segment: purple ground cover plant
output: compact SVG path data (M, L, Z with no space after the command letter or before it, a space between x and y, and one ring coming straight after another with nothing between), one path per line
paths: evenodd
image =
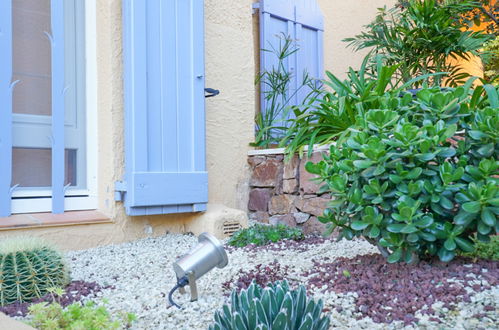
M44 302L50 303L55 301L63 307L65 307L75 302L81 301L85 297L91 297L96 296L97 293L110 287L102 287L98 284L94 282L76 281L72 281L64 290L64 294L61 296L57 296L51 293L47 294L44 296L31 302L26 302L22 303L18 302L0 307L0 312L12 317L17 316L26 316L28 313L28 309L31 305Z
M499 262L480 260L472 263L470 259L458 258L448 263L442 263L438 261L422 261L416 265L394 264L388 264L380 254L370 254L356 257L352 259L344 258L337 259L333 262L315 261L313 269L303 275L308 276L308 288L323 288L322 291L333 291L337 293L357 292L358 296L356 303L357 311L362 313L362 317L370 316L375 323L389 323L395 320L409 324L417 322L416 312L432 315L435 311L431 308L432 304L438 301L442 302L446 308L451 309L460 301L469 302L471 294L466 290L467 286L477 293L499 284ZM487 281L484 285L473 282L476 278ZM439 321L436 317L432 321Z

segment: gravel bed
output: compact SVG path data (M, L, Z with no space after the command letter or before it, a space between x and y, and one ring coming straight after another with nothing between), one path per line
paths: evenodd
M249 274L258 267L264 270L267 265L279 264L284 274L293 282L306 284L311 271L318 262L331 263L342 258L353 258L357 256L377 253L376 248L363 240L334 242L322 239L312 239L302 244L291 242L276 243L267 248L255 248L229 249L229 265L222 269L214 269L198 281L199 301L190 303L188 295L175 294L175 301L184 307L181 311L168 305L167 294L175 284L175 277L171 264L180 256L196 244L198 238L188 235L169 234L163 237L145 239L118 245L110 245L82 251L67 252L68 261L72 271L72 279L98 283L103 289L91 300L99 301L103 299L107 300L107 306L111 312L131 312L137 315L138 321L134 323L133 329L206 329L213 319L213 313L229 299L226 295L231 286L237 288L237 279L245 274ZM355 292L337 292L312 286L308 294L325 301L325 310L330 314L332 328L355 329L447 328L451 329L488 328L498 328L499 287L494 286L477 293L471 288L467 288L470 298L468 302L462 301L457 303L455 310L449 310L444 303L437 301L431 306L435 313L430 315L415 311L415 317L419 319L418 326L405 324L401 321L395 321L389 324L375 322L358 311L356 304L359 295ZM478 276L470 285L481 283L482 279Z

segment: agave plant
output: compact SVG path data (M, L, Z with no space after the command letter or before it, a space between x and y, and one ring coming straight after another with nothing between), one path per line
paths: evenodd
M215 322L208 328L211 330L247 330L257 329L261 330L268 329L291 330L324 330L329 328L330 319L326 316L321 316L323 307L322 299L316 302L307 298L304 286L300 286L298 290L290 290L288 282L284 281L278 281L263 288L259 286L254 282L249 286L247 290L243 290L239 293L234 290L231 296L231 303L223 306L223 308L215 313Z

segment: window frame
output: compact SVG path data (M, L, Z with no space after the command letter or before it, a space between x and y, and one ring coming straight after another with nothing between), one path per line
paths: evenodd
M98 170L97 165L97 64L96 41L96 0L85 0L84 11L84 54L85 88L84 94L85 114L85 140L86 146L85 150L86 158L86 189L68 189L65 194L64 203L64 211L87 210L91 210L96 209L98 205L97 190L97 174ZM50 212L52 208L51 190L23 190L13 190L11 201L11 214L29 213Z

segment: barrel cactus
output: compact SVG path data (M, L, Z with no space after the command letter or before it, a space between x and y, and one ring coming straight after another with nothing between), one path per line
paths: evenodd
M18 237L14 238L4 239L0 242L0 307L15 302L29 302L46 294L50 288L67 286L69 279L68 272L62 255L54 248L49 244L40 239L29 237Z
M290 290L289 285L287 281L278 281L263 288L259 287L254 280L247 290L242 290L239 294L234 290L231 296L231 303L224 305L222 309L216 312L214 317L215 321L209 328L211 330L236 330L257 329L261 330L268 329L293 330L324 330L329 328L330 319L326 316L322 316L323 303L321 299L317 303L313 300L307 298L305 289L302 285L296 290Z

